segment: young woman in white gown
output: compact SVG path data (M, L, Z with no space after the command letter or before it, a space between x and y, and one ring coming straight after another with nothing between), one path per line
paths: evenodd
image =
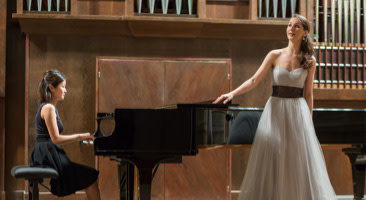
M240 190L239 200L335 200L336 196L329 179L322 151L318 140L316 136L312 120L313 96L313 84L315 69L315 59L313 55L313 49L312 42L309 36L310 24L306 17L296 15L290 19L287 28L288 46L282 49L274 50L268 53L258 71L248 80L234 90L217 98L214 103L228 103L234 96L245 93L256 87L269 71L272 76L273 93L266 104L259 123L253 144L246 172Z

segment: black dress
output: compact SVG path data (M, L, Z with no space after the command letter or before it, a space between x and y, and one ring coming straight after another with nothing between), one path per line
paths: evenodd
M46 125L44 119L41 118L41 110L43 106L48 103L42 103L39 107L36 116L35 121L35 125L37 133L37 143L31 155L30 162L31 166L45 167L49 167L55 169L59 173L59 177L56 179L51 179L50 183L51 187L51 191L54 195L61 196L65 196L74 193L79 190L85 189L97 180L99 172L93 168L75 163L71 161L63 149L58 145L53 144L50 138L48 130ZM63 130L63 125L59 117L58 111L56 107L57 123L60 134Z

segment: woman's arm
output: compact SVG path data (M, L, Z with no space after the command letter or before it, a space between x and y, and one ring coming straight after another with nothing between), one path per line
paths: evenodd
M267 73L272 67L275 60L278 56L280 54L280 50L272 50L272 51L268 53L263 62L259 68L256 72L251 78L247 80L234 90L228 93L222 95L216 99L213 103L215 104L221 102L222 100L224 104L233 99L234 96L242 94L247 92L251 90L257 86L263 79Z
M69 135L60 135L58 130L55 107L51 104L47 104L42 107L41 113L41 117L44 119L52 141L55 144L62 144L71 142L75 141L88 140L93 140L93 136L90 135L90 133L75 134Z
M315 65L316 61L314 57L313 56L314 61L314 65L308 70L308 74L305 82L304 89L304 97L308 105L311 114L312 116L313 106L313 86L314 76L316 68Z

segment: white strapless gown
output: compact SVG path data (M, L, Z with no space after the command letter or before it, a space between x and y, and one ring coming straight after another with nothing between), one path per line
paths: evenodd
M316 136L312 119L308 106L304 98L288 98L270 97L266 104L257 129L244 179L241 186L239 200L335 200L336 196L329 179L322 151L318 140ZM290 72L284 68L277 66L271 70L273 85L287 86L303 88L307 75L307 71L301 68L294 70Z

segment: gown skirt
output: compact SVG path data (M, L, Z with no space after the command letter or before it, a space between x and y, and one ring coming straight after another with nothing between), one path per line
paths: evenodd
M58 145L52 143L51 139L47 138L38 138L37 143L31 155L30 162L31 166L44 167L49 167L55 169L59 174L59 178L50 180L51 190L52 194L59 196L64 196L75 193L76 191L81 190L86 188L92 184L97 180L99 172L93 168L75 163L71 161L63 149Z
M254 139L248 164L245 175L240 190L239 200L335 200L336 196L329 179L321 147L315 133L313 122L309 108L304 98L283 98L271 96L267 102L258 125L257 131Z

